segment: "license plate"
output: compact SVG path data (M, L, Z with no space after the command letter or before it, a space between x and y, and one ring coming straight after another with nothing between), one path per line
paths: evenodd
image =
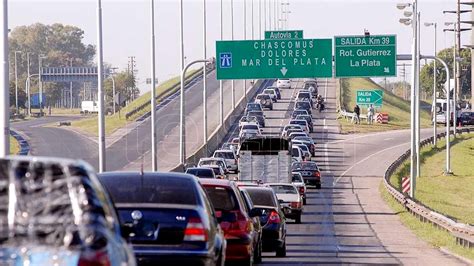
M302 172L302 175L305 176L310 176L313 174L310 172Z

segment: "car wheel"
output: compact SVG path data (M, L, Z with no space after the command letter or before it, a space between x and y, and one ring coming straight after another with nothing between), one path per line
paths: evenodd
M272 106L268 109L273 110L273 106Z
M316 184L316 188L319 189L321 189L321 183L317 183L319 184Z
M303 205L306 205L307 203L307 202L306 198L303 198Z
M277 247L276 254L277 257L286 257L286 240L281 247Z
M301 214L299 214L296 218L295 220L296 224L301 224Z

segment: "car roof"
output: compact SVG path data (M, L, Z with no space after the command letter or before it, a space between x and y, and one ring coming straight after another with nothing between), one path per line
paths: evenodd
M268 186L277 185L283 185L295 187L294 185L290 183L285 183L280 182L276 183L266 183L264 184Z
M186 171L191 170L212 170L211 167L205 166L207 167L201 166L203 167L188 167L186 170Z
M217 157L207 157L203 158L200 158L200 161L204 161L219 160L224 160L224 159Z
M224 152L222 153L226 152L233 153L233 151L229 149L218 149L220 150L215 150L215 152L213 153L220 152Z
M199 181L202 185L206 186L216 186L231 187L233 183L234 182L226 179L200 179Z

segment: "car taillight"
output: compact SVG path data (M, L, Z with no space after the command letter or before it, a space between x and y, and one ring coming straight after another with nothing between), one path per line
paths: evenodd
M320 177L320 173L321 172L317 171L315 172L314 173L315 178L316 177Z
M281 222L279 214L275 211L272 211L269 216L268 223L279 223Z
M235 221L231 222L221 222L221 227L223 228L225 235L226 239L235 238L240 238L248 234L248 232L252 231L253 230L253 226L251 221L246 218L242 213L238 212L234 212L236 219Z
M188 219L188 223L186 228L184 232L184 236L183 240L186 241L207 241L207 233L205 228L200 218L196 217L192 217Z
M291 202L290 205L291 208L301 208L301 202Z
M80 256L78 263L78 266L110 266L111 264L110 259L106 251L100 251L98 252L89 252L81 254L81 258Z
M300 194L304 194L304 187L302 186L300 187L299 188L299 192Z

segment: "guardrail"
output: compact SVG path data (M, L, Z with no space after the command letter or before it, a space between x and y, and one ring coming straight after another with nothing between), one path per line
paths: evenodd
M355 113L351 112L347 112L346 110L342 109L341 109L339 113L340 118L341 116L345 118L347 120L349 120L349 117L352 121L352 119L355 115ZM361 119L363 119L367 120L367 115L363 114L360 114L359 117Z
M459 223L452 218L449 218L444 215L433 210L421 203L411 198L407 195L403 194L390 183L389 180L391 176L410 156L411 151L408 150L389 166L384 175L384 185L390 194L411 213L423 222L429 222L437 227L448 231L456 239L456 243L465 247L474 248L474 225ZM422 147L433 143L433 136L420 142L420 147ZM474 128L464 128L456 131L457 134L468 133L474 131ZM445 138L447 133L442 133L437 135L437 139ZM451 130L450 135L454 134L454 130Z
M160 95L155 97L158 101L159 100L172 95L174 93L178 91L180 87L180 81L178 81L166 90ZM125 118L128 119L134 115L150 105L150 101L148 101L130 111L125 114ZM195 79L202 76L203 74L203 68L200 68L199 70L187 77L186 78L184 82L185 84L185 88ZM209 64L205 67L207 67L208 74L212 72L215 68L215 64ZM147 115L146 113L145 116Z

